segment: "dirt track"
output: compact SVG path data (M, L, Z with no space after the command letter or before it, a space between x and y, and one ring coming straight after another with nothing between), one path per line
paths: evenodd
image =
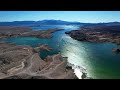
M59 54L51 56L48 56L50 57L45 59L47 60L43 60L40 58L38 53L33 52L34 50L35 49L29 46L20 46L3 43L1 43L0 46L1 51L0 52L0 62L1 60L0 67L1 67L0 74L0 78L3 79L10 79L14 78L19 79L29 79L33 78L38 79L74 79L76 77L72 70L66 70L67 60L62 61L63 57Z

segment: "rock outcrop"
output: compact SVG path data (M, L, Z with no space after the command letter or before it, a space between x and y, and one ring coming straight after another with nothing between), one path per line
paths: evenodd
M51 48L46 44L41 44L43 45L40 45L34 48L34 52L38 52L36 53L40 52L40 50L52 51L51 50L53 49Z
M120 49L113 49L112 52L115 53L120 53Z

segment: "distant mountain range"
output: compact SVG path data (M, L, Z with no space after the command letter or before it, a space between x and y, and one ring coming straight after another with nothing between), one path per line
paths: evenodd
M59 20L42 20L40 21L20 21L6 22L0 22L0 26L34 26L47 25L120 25L120 22L115 22L101 23L87 23L75 22L71 22Z
M91 23L87 24L87 26L96 25L100 26L101 25L112 26L116 25L114 26L119 25L120 25L120 22L108 22L106 23Z
M83 24L79 22L71 22L59 20L43 20L39 21L20 21L6 22L0 22L0 26L7 26L5 25L10 26L16 25L14 26L18 25L27 26L31 26L32 24L32 26L36 25L34 26L39 25L67 25L71 24L69 25L74 24Z

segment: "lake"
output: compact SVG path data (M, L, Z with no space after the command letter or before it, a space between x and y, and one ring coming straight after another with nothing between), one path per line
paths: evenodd
M35 30L43 30L51 28L63 28L64 30L53 33L53 37L50 39L44 39L29 37L19 37L3 39L1 41L9 42L10 43L14 43L18 45L29 45L33 47L35 47L40 44L48 44L51 48L52 46L53 50L49 52L45 51L42 51L40 54L40 56L43 60L46 56L56 54L60 52L63 56L68 57L68 62L69 62L75 65L80 66L86 69L87 71L88 76L93 78L96 79L120 79L120 54L116 54L112 53L112 49L115 48L120 48L120 46L117 45L112 43L97 43L83 42L72 39L72 38L65 34L66 30L67 31L75 30L81 27L78 25L45 25L43 26L35 27L31 27Z

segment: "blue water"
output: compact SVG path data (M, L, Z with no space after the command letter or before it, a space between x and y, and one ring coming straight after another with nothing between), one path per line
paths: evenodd
M73 25L54 25L52 26L48 25L44 25L46 26L35 27L31 27L35 30L40 30L52 28L62 28L65 30L59 31L54 33L52 38L50 39L43 39L31 37L20 37L4 39L3 41L9 42L10 43L14 43L20 45L29 45L33 47L35 47L40 44L48 44L51 48L52 46L53 50L49 52L45 51L42 51L42 53L40 53L41 58L45 58L46 56L56 54L60 52L62 55L68 57L68 62L72 63L73 64L81 66L87 69L88 76L89 76L96 79L106 79L111 78L109 79L115 78L119 78L120 80L120 54L113 54L112 51L113 48L120 48L120 46L115 45L117 44L109 43L99 43L81 42L73 39L64 33L66 32L64 31L69 31L74 30L79 28L81 26Z

